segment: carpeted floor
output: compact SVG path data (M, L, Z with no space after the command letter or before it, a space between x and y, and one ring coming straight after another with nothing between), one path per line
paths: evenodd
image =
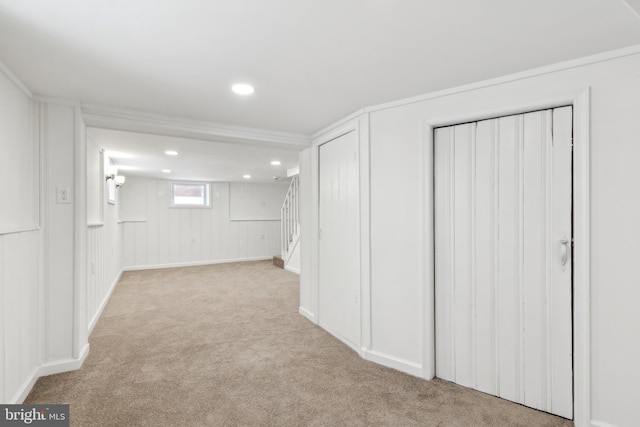
M333 337L298 314L298 276L264 261L145 271L125 273L90 338L91 351L81 370L40 378L25 403L69 403L72 426L572 426L572 422L439 380L426 381L365 361Z

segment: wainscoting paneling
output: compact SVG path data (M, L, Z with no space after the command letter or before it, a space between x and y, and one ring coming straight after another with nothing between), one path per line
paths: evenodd
M88 263L87 270L88 274L87 287L87 318L89 322L88 328L89 332L93 330L120 276L122 265L120 257L115 254L119 254L121 224L112 224L107 226L89 227L88 232Z
M132 220L123 216L123 264L126 268L152 266L214 262L224 260L267 258L280 253L280 221L229 221L229 183L211 183L212 208L169 208L169 181L131 177L119 191L123 194L127 192L146 192L139 195L141 199L146 199L145 212L130 212ZM135 198L137 194L127 194L120 199L124 202L128 199ZM123 205L121 212L129 212ZM130 180L136 184L128 187ZM137 218L147 218L143 222Z
M40 235L39 231L0 235L0 402L15 402L24 392L26 388L30 388L29 379L33 377L34 373L41 361L40 354L38 324L40 317L39 310L39 287L40 253L39 249Z

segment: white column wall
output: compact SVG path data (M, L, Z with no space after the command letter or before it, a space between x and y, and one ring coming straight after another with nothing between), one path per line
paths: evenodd
M0 62L0 151L4 157L0 161L0 176L6 188L0 192L2 196L0 210L0 403L13 403L22 400L34 382L36 369L41 362L41 316L39 312L41 307L41 252L42 246L39 222L40 175L38 169L40 157L40 147L34 135L31 94Z
M86 204L84 191L86 166L83 145L84 129L78 104L51 101L34 101L32 93L0 62L0 108L4 121L0 133L0 147L6 147L12 163L9 169L3 167L4 173L15 167L21 172L13 177L12 190L19 191L3 198L5 212L18 215L9 216L10 223L0 222L0 402L21 403L39 376L79 368L88 350L85 305L84 251L75 249L84 246L85 233L76 224L86 224ZM58 187L68 189L69 203L57 203L56 196ZM14 194L23 197L22 202L11 201ZM16 224L11 218L19 218L21 222ZM12 181L3 176L3 182Z
M640 414L637 409L637 385L640 381L640 373L636 367L640 356L640 313L637 308L640 295L637 265L640 252L640 198L638 188L640 181L640 169L637 164L640 156L640 74L631 70L640 70L640 59L628 62L628 76L594 85L592 93L592 166L591 230L592 234L591 275L592 284L591 295L591 364L592 418L616 426L640 425Z
M311 249L313 237L313 227L311 221L311 212L314 205L312 196L313 192L312 179L312 149L310 148L303 151L299 154L300 179L299 184L299 205L300 227L300 240L298 244L300 251L300 305L299 312L313 322L315 317L314 310L313 297L311 289L311 267L313 262Z

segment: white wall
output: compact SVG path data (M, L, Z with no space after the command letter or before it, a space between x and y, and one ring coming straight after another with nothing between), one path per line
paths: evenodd
M234 260L266 259L280 253L280 221L230 221L229 216L229 183L211 183L212 208L169 208L169 181L134 177L128 177L125 185L118 190L122 206L121 217L123 223L123 264L125 268L139 268L174 265L186 265ZM133 199L144 200L144 212L134 211L126 207L128 201Z
M87 149L87 189L86 193L87 201L87 220L89 224L100 224L103 220L105 177L103 155L99 147L95 144L90 135L87 135L86 141Z
M85 181L77 178L78 142L83 131L76 106L33 101L30 92L2 66L4 74L0 73L0 110L5 114L0 133L0 151L11 154L7 159L13 163L2 166L4 171L15 175L2 178L13 189L5 196L0 238L0 402L21 402L40 375L72 369L81 363L81 354L86 355L86 329L76 327L83 320L83 312L78 316L77 306L82 300L82 292L77 292L79 274L84 268L77 268L78 252L74 250L83 233L75 228L76 221L86 217L84 199L75 200L75 194ZM68 189L69 203L56 203L56 188Z
M30 388L31 379L41 360L40 301L41 291L41 233L39 229L39 143L32 136L32 115L30 95L8 71L0 69L0 153L0 178L5 184L0 192L2 207L0 211L0 402L14 402L20 399L26 389Z
M281 217L281 209L287 193L289 185L289 180L266 184L248 183L230 183L230 219L234 221L238 220L242 221L247 220L274 220L279 221Z
M0 109L4 120L0 132L0 151L10 154L2 159L12 161L2 166L3 180L11 190L5 194L0 217L0 402L21 403L39 376L51 374L79 368L88 353L85 290L84 242L87 212L85 192L86 162L84 147L84 129L78 104L50 101L34 101L31 93L0 62ZM60 204L56 197L59 188L64 188L69 198Z
M312 279L311 275L313 260L311 251L314 229L312 223L312 210L314 205L312 201L313 186L312 185L313 172L312 161L312 149L310 148L303 151L299 154L299 205L300 239L298 245L300 248L300 305L299 312L314 322L314 306L312 290Z
M69 360L73 358L74 322L74 202L78 201L74 192L74 170L75 110L72 106L52 104L42 104L43 116L43 125L47 131L43 138L46 151L44 181L47 198L44 228L46 245L44 275L47 279L45 302L46 306L45 331L45 360ZM61 186L70 189L71 203L57 203L56 192Z
M628 68L625 75L594 85L592 95L592 209L592 249L591 280L592 340L591 345L593 418L618 426L640 425L640 414L637 409L637 386L640 381L640 373L637 368L640 352L640 313L638 306L640 291L637 268L640 251L640 198L638 188L640 181L640 154L640 73L632 71L640 69L640 59L635 57L625 64Z
M32 125L31 102L30 97L12 80L0 71L0 142L2 149L0 157L0 182L4 183L0 188L0 200L3 207L0 211L0 233L4 233L28 230L32 230L38 227L39 169L39 148L36 139L32 137Z
M429 296L424 294L429 277L434 273L425 269L427 253L425 201L432 197L432 189L424 186L427 169L425 123L454 121L461 117L480 119L493 116L505 111L525 111L536 107L556 105L576 98L590 88L591 92L590 216L590 294L590 334L591 350L585 358L591 360L586 372L590 379L591 399L587 402L586 419L579 419L579 425L606 425L627 426L640 424L640 416L635 409L636 397L635 386L640 380L636 365L640 355L640 318L637 308L640 293L634 268L640 249L640 199L636 188L640 180L640 169L636 165L640 156L640 72L640 54L634 49L594 61L588 65L575 63L552 70L548 69L413 100L364 110L370 117L370 158L361 157L361 164L370 164L370 211L363 210L363 215L371 218L371 305L363 307L363 316L371 315L371 342L368 350L388 356L384 364L396 360L394 367L416 374L427 372L425 350L433 337L432 320L425 317ZM303 282L309 288L301 291L301 305L309 302L307 294L314 292L313 283Z
M119 279L122 271L122 251L121 244L123 227L118 222L118 204L110 204L107 200L107 185L104 172L109 161L107 157L101 156L101 150L88 137L87 142L87 201L94 199L94 214L98 221L90 221L87 232L87 303L86 308L89 334L92 331Z

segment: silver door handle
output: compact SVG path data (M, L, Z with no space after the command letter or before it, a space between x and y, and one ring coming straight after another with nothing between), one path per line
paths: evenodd
M567 238L561 238L559 242L560 242L561 245L560 250L560 264L563 268L565 266L567 261L568 255L568 244L569 242Z

